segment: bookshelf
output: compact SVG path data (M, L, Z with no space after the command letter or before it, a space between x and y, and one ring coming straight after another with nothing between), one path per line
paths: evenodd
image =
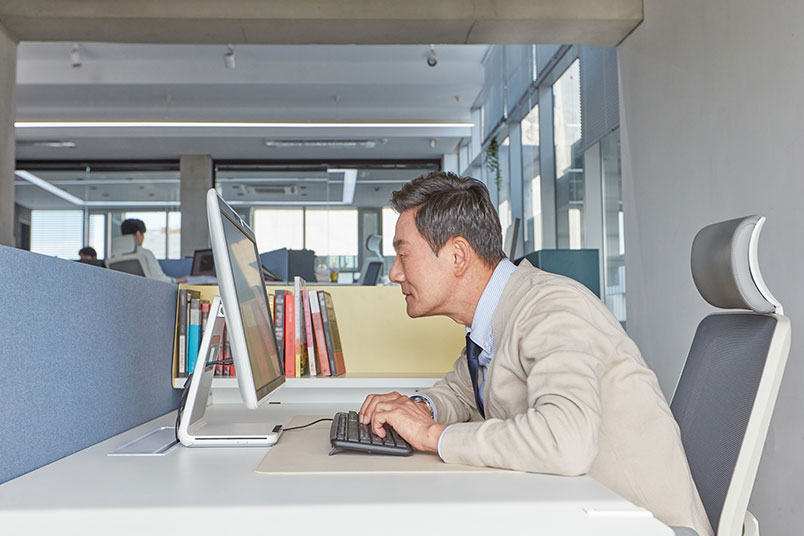
M387 387L416 389L429 387L437 379L451 369L465 343L464 328L450 319L439 317L412 319L407 316L405 302L397 286L361 286L341 285L323 286L307 284L309 290L326 290L332 295L341 336L347 373L343 376L288 378L286 388L294 391L308 387L342 389L383 389ZM199 291L202 299L210 301L219 294L217 285L184 285L180 287ZM178 346L174 344L172 384L176 389L184 385L184 377L178 377ZM236 378L215 378L212 385L216 389L236 389ZM278 289L293 291L292 286L267 286L269 294ZM176 318L178 328L178 306Z

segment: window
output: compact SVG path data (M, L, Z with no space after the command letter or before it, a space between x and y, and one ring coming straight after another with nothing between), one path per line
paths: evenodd
M583 232L584 182L582 156L580 150L581 128L580 75L579 62L577 58L553 85L554 111L554 135L556 174L556 230L558 247L576 249L583 246Z
M307 209L305 220L305 236L306 248L315 251L316 256L358 256L358 211L354 209L338 210Z
M282 248L295 249L304 249L304 209L298 209L255 209L253 217L253 227L257 241L258 251L261 253Z
M96 250L98 259L105 259L105 252L106 214L91 214L89 217L89 230L88 245Z
M167 258L172 259L181 259L181 212L177 211L167 212Z
M542 249L542 226L541 193L539 130L539 108L536 104L521 122L522 143L523 191L523 210L524 220L523 233L525 254Z
M78 259L78 252L83 246L83 210L31 210L31 251L67 259Z
M394 257L396 254L393 245L393 238L395 234L395 228L399 215L392 209L388 207L382 208L382 234L383 236L382 251L383 256L388 257Z
M141 220L145 223L146 230L142 247L150 250L157 259L166 259L167 246L166 242L167 236L167 212L126 212L122 214L123 220L132 218Z
M512 222L512 214L509 161L510 149L510 138L507 136L499 146L498 163L500 170L501 179L498 188L498 213L503 233Z
M621 168L620 151L620 134L618 129L601 139L601 161L603 205L604 259L604 276L606 303L620 322L626 322L625 283L625 268L624 257L625 251L623 221Z

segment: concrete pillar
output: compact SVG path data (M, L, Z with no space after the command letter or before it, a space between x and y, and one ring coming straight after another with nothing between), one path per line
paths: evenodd
M458 164L458 152L444 154L442 157L441 167L443 171L448 172L459 173Z
M180 174L181 228L181 253L183 257L192 256L195 250L209 248L209 239L206 209L206 194L209 189L214 186L214 172L213 161L210 155L181 155L180 160Z
M15 149L15 134L14 130L15 110L16 56L16 43L0 25L0 245L15 246L14 232L15 224L14 189Z

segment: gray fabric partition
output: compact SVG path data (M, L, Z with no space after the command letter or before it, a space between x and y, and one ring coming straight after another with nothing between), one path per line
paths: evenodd
M177 286L96 267L0 246L0 395L2 402L0 417L0 482L4 482L176 409L178 397L170 382Z

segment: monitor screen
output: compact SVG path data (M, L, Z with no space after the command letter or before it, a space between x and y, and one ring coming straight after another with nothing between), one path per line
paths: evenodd
M363 285L370 286L376 285L379 277L380 270L383 264L381 261L371 261L366 269L365 275L363 279Z
M192 263L190 275L195 276L203 275L212 276L216 276L214 258L211 247L210 249L205 249L195 250Z
M216 259L217 275L227 328L227 339L231 344L236 374L242 397L248 407L256 407L269 394L284 382L266 296L256 244L253 233L224 201L218 197L214 190L210 190L208 205L210 221L210 235Z

